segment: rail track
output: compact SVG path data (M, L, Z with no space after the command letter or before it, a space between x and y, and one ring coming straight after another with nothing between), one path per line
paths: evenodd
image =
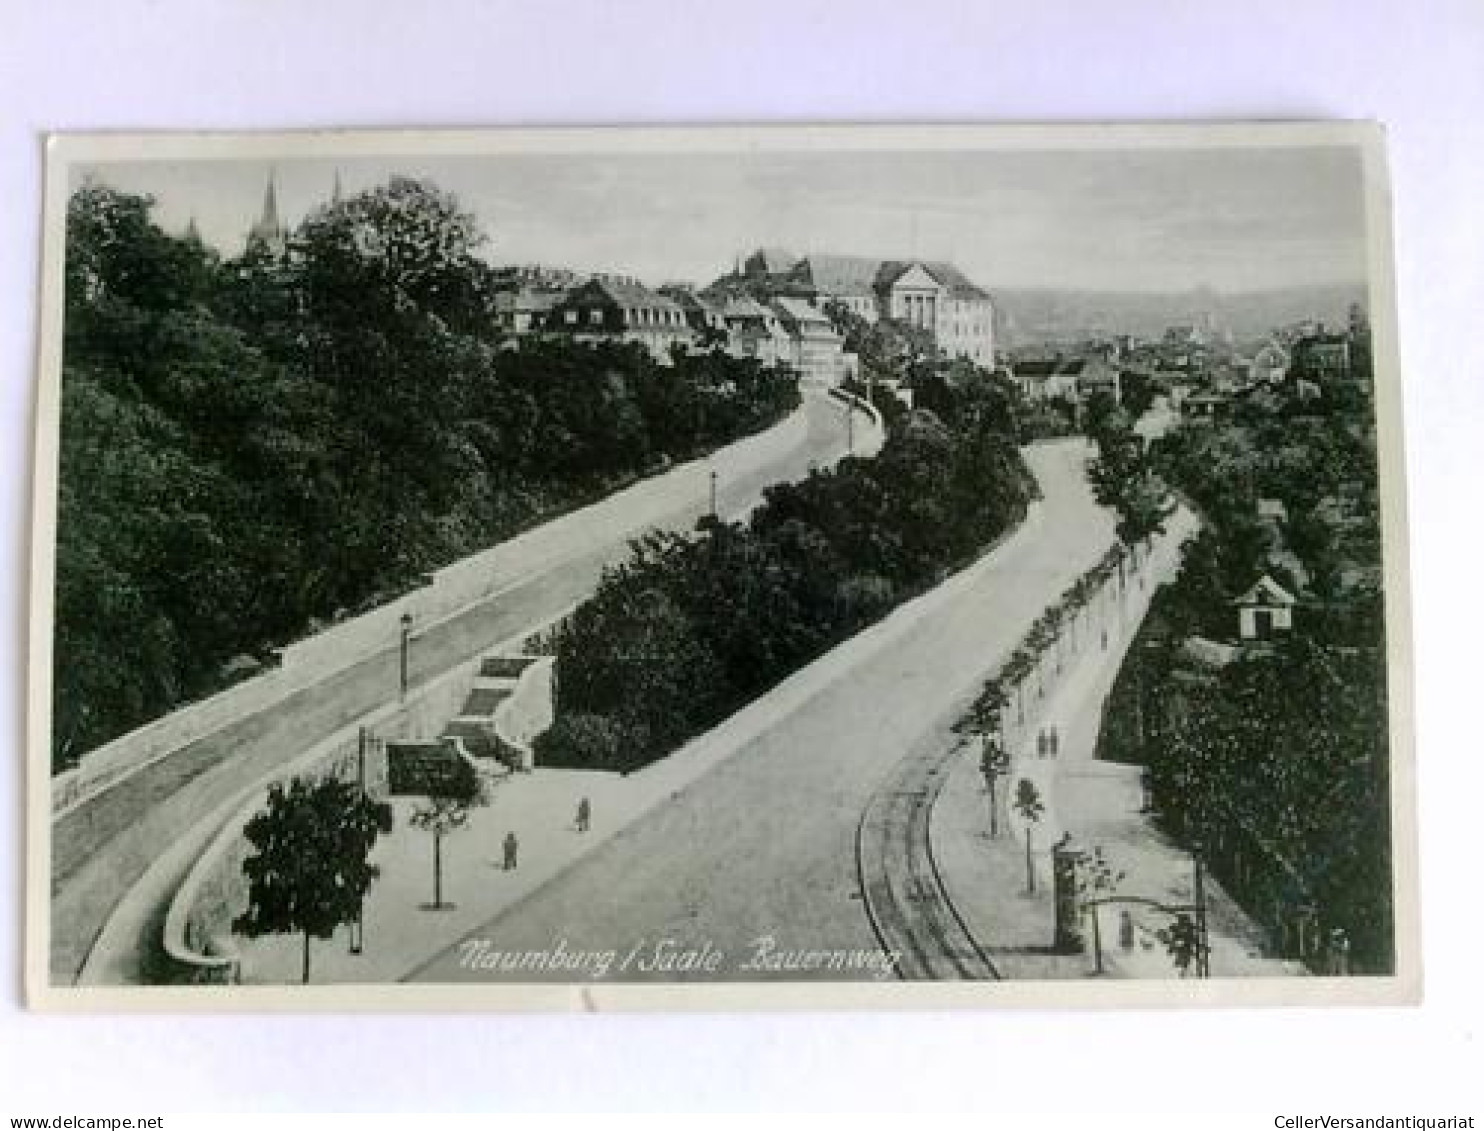
M950 747L905 757L867 804L857 829L857 858L863 898L871 924L884 950L897 956L896 972L902 980L1000 980L1001 974L968 929L949 896L934 859L930 836L930 816L957 754L962 748L961 742Z

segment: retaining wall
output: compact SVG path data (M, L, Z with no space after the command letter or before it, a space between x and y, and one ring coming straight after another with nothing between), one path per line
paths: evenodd
M870 422L865 433L857 438L855 454L863 456L873 456L878 453L884 445L886 437L886 427L880 411L871 403L863 398L839 388L830 388L829 395L868 417Z
M535 767L534 738L551 726L554 716L554 657L540 657L522 671L510 696L497 706L493 719L495 735L508 762L522 770L531 770Z
M57 819L150 764L178 753L196 740L269 707L286 696L374 654L399 646L402 614L411 613L417 632L517 581L541 572L572 553L658 521L675 505L671 493L676 478L705 477L713 467L724 478L745 475L801 446L808 438L807 410L802 406L779 423L714 453L647 479L433 573L430 584L367 613L283 648L282 665L153 721L86 753L78 766L51 779L53 820ZM182 766L182 779L190 777L190 767Z
M247 891L241 865L252 850L243 833L246 823L263 807L270 785L304 775L333 776L352 781L358 772L359 729L365 725L378 740L434 738L459 709L473 683L480 661L463 664L419 689L408 702L385 708L342 730L289 765L279 769L247 789L173 897L164 923L162 977L171 984L235 982L239 963L231 939L231 921L246 908ZM367 758L367 779L373 789L386 773L383 755Z

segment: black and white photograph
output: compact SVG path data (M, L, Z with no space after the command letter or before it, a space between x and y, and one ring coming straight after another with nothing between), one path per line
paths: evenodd
M1411 720L1410 608L1388 184L1382 131L1365 123L1216 126L630 128L403 133L59 135L49 142L31 604L28 978L32 1001L43 1006L554 1008L1413 1002L1420 991Z

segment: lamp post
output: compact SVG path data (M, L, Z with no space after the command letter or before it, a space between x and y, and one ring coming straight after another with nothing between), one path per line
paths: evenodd
M355 957L363 953L364 935L364 895L358 903L355 919L351 922L349 932L349 953ZM366 799L366 750L368 735L366 727L360 727L358 733L357 760L357 781L362 801Z
M710 515L713 520L718 519L718 474L716 470L712 469L709 474L709 499Z
M1203 843L1200 838L1191 840L1191 849L1194 872L1193 883L1197 942L1196 963L1198 977L1210 977L1207 913L1205 891L1205 870L1202 857Z
M405 700L407 694L409 681L409 644L413 618L411 612L404 612L400 619L401 632L400 641L399 684L399 699Z

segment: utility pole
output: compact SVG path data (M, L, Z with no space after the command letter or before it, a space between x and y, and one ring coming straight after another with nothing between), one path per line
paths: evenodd
M1196 957L1197 975L1206 978L1210 976L1208 927L1205 888L1205 871L1202 857L1203 843L1198 839L1193 841L1191 846L1194 869L1194 897L1196 921L1197 949Z
M349 926L349 954L358 956L363 952L364 936L364 896L362 896L357 907L356 915ZM357 760L357 782L362 802L366 797L366 750L368 739L367 727L361 726L358 731Z
M409 645L413 618L411 612L404 612L400 619L401 632L400 641L399 688L399 700L405 700L407 694L409 682Z
M714 469L709 472L709 505L710 515L713 520L718 520L718 472Z

